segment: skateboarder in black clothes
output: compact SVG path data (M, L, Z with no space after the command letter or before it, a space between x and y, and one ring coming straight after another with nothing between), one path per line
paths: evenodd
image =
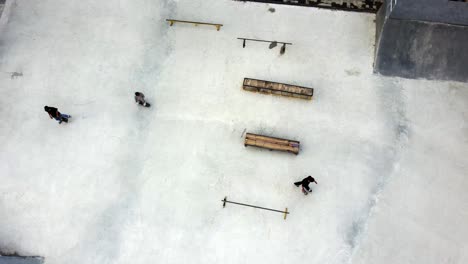
M50 118L52 119L53 118L58 121L59 124L63 123L61 122L63 121L67 123L68 123L68 118L71 118L71 115L63 114L60 113L57 108L46 106L44 106L44 110L48 113Z
M310 192L312 192L312 190L309 186L310 183L315 182L313 183L318 184L316 180L311 176L309 175L301 181L293 183L295 184L297 188L298 187L302 185L302 190L305 195L306 195Z
M135 96L134 98L136 103L137 103L141 105L146 107L150 107L150 104L146 102L144 98L145 98L143 93L137 92L135 92Z

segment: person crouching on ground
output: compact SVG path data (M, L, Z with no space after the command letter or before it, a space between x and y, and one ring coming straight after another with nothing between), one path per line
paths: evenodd
M53 118L58 121L59 125L60 124L64 121L64 122L68 123L68 118L71 118L71 115L63 114L60 113L57 108L46 106L44 106L44 110L48 113L50 118L52 119Z
M309 175L301 181L297 182L294 183L295 186L298 187L302 185L302 190L305 195L306 195L311 192L312 192L312 190L309 185L310 183L315 182L313 183L318 184L316 180L311 176Z
M137 92L135 92L135 96L134 98L136 103L137 103L143 106L148 107L151 105L145 101L145 97L143 93Z

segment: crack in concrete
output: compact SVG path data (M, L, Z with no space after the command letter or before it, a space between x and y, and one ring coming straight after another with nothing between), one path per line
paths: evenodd
M350 229L347 235L346 240L351 249L349 257L348 263L352 263L353 256L358 252L360 243L367 231L369 221L374 213L381 195L395 170L402 151L406 144L410 135L410 131L406 114L405 100L403 94L403 90L400 85L391 82L389 83L385 82L384 86L379 88L378 92L381 99L384 113L388 124L392 124L391 127L393 135L393 139L389 146L381 150L380 159L382 166L375 167L375 174L379 176L377 182L372 191L368 203L363 212L357 219L352 222Z

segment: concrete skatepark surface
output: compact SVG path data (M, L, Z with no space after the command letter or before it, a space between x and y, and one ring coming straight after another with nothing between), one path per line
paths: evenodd
M276 5L274 14L267 10L272 5L234 2L229 0L129 1L35 1L15 0L5 12L0 37L0 251L43 256L46 264L190 263L458 263L468 263L468 201L466 172L468 168L468 87L467 83L411 80L373 75L375 15ZM314 87L314 100L308 101L245 92L241 88L243 77ZM245 131L302 141L299 156L242 146ZM290 214L285 222L281 214L233 205L223 209L221 201L226 195L231 200L275 208L288 207ZM294 43L280 57L279 47L270 50L267 43L249 43L244 49L237 37L272 39ZM73 117L69 123L59 125L44 113L44 105L54 106ZM168 27L167 18L223 23L222 29L184 24ZM308 175L314 176L319 183L307 197L292 183ZM132 101L134 91L143 91L152 108L139 107Z

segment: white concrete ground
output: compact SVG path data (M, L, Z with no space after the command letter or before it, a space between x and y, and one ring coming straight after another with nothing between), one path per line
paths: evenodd
M468 84L387 78L372 75L374 28L374 15L218 0L178 0L38 1L12 0L0 21L0 246L0 252L45 256L46 264L192 263L468 263L468 159ZM243 92L241 86L244 76L316 88L314 100L308 101ZM243 147L244 131L299 140L302 148L299 156ZM287 207L291 213L285 222L281 214L232 205L222 208L221 199L225 196L236 201L280 209ZM272 39L293 43L282 57L278 47L270 51L263 43L248 43L244 50L238 37ZM292 183L310 174L319 182L311 196L304 196ZM44 105L55 106L72 117L71 123L59 125L44 113ZM219 33L212 27L179 24L169 27L166 18L224 23ZM134 105L132 95L135 90L144 92L153 108L142 108Z

